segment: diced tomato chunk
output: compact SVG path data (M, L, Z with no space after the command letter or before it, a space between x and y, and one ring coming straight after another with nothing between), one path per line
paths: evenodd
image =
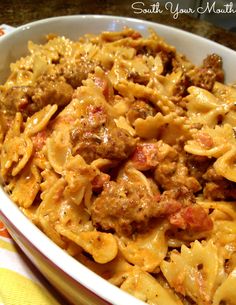
M137 39L142 37L142 36L139 32L135 32L131 35L132 39Z
M99 175L95 176L95 177L92 182L92 188L94 191L98 191L102 189L105 182L108 182L110 180L110 176L109 175L104 173L100 173Z
M208 134L204 132L200 132L197 136L197 140L200 144L202 146L207 149L213 148L214 144L212 137Z
M96 127L100 126L105 123L107 119L107 115L105 109L101 106L97 106L89 105L87 109L88 113L88 120L91 126Z
M3 28L0 28L0 36L3 36L5 33Z
M156 143L141 143L143 144L138 144L131 158L131 160L135 168L139 170L144 171L149 170L157 166L159 161L158 158L158 150L156 145L154 144Z
M32 137L32 139L35 151L40 151L42 149L46 142L47 136L47 131L45 130L43 130L39 132Z
M171 215L169 219L171 224L179 228L184 229L190 229L196 231L207 231L212 229L213 225L213 223L211 219L204 209L200 206L196 204L194 205L188 206L181 209L178 213Z
M107 76L103 76L105 77L95 77L94 80L95 84L100 88L101 88L103 94L106 100L109 101L113 96L114 95L112 83L111 85L110 81Z

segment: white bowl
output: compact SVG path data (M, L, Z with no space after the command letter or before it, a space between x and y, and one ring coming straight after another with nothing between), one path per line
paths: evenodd
M28 39L38 43L46 33L55 33L69 37L68 38L75 39L86 33L93 33L97 34L103 30L114 31L120 30L124 26L128 26L136 29L144 35L147 34L147 29L151 27L158 32L160 36L164 37L167 42L174 45L178 50L186 55L195 64L201 63L202 59L207 55L213 53L217 53L223 58L224 68L226 72L226 82L232 82L236 80L236 52L216 43L195 35L170 27L150 22L128 18L109 16L79 15L77 16L68 16L45 19L21 26L11 33L0 38L0 47L1 51L0 62L0 83L5 80L9 71L9 64L27 53L27 45ZM100 304L129 305L145 304L104 280L71 257L50 240L35 226L25 217L17 207L9 198L1 188L0 190L0 215L12 236L21 248L32 261L51 283L72 302L76 304L96 305Z

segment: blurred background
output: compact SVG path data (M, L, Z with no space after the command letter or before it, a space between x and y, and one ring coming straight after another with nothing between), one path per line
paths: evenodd
M236 1L232 1L218 0L219 1L215 1L216 5L216 9L225 9L227 5L231 6L232 3L232 5L235 12L235 13L231 12L232 13L219 13L219 14L212 12L207 12L204 14L199 16L201 20L202 19L205 20L222 27L230 30L236 32L236 5ZM206 0L200 0L192 2L200 2L201 7L202 6L206 5Z
M187 9L192 8L196 13L186 13L189 15L198 19L207 21L217 26L236 32L236 1L219 0L215 1L211 0L172 0L173 1L158 1L162 7L164 7L167 2L171 2L173 5L173 9L177 8L179 4L179 9ZM200 13L197 12L198 8L200 8ZM153 1L155 4L157 1Z
M148 20L176 27L205 37L215 41L221 44L236 50L236 0L219 0L215 1L211 0L172 0L168 1L158 0L160 1L152 0L42 0L38 1L34 0L10 0L6 1L0 0L0 23L8 24L13 26L17 26L40 19L45 18L64 15L87 14L101 14L119 16L125 16ZM179 12L177 18L173 18L177 10ZM202 8L199 14L198 7Z

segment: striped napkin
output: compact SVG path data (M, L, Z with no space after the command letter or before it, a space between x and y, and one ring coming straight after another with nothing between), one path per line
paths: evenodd
M66 301L59 297L55 291L39 272L31 263L17 246L9 234L1 221L0 222L0 305L65 305ZM0 26L0 36L7 34L15 28L4 24Z
M16 245L1 222L0 223L0 305L54 305L65 304L58 301L53 295L49 289L49 285Z

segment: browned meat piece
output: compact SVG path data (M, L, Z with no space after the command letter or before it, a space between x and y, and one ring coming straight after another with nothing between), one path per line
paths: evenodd
M175 52L171 51L162 50L160 53L160 57L161 57L164 68L163 73L161 74L166 75L167 73L171 73L173 69L173 62L175 59Z
M215 80L220 82L224 82L224 73L222 63L222 59L219 55L215 54L210 54L204 59L203 63L203 67L213 70L213 71L215 74Z
M196 192L200 190L201 186L196 178L192 176L190 176L188 168L186 165L186 161L184 156L178 154L177 150L167 144L163 143L164 144L160 145L157 153L159 160L154 172L154 176L155 180L160 187L164 190L169 190L180 186L184 186L188 187L191 191Z
M41 109L46 105L51 104L57 104L60 106L64 106L68 104L72 99L73 89L70 85L66 83L64 79L59 77L42 75L43 76L39 77L33 89L32 94L32 99L33 103L29 107L31 114Z
M105 158L113 160L123 160L127 158L133 151L136 144L136 140L125 130L117 127L113 119L110 118L103 107L99 106L94 106L90 105L87 109L87 115L81 119L81 123L79 127L73 130L71 134L71 138L75 149L74 153L78 153L89 163L98 158Z
M91 213L93 224L97 227L106 231L109 230L115 231L119 235L125 235L129 236L136 232L143 232L147 231L151 220L158 218L167 218L173 226L183 229L198 230L208 230L212 228L212 223L209 217L202 207L195 204L195 198L192 192L185 187L181 187L166 191L161 195L158 194L150 195L144 186L124 181L116 182L112 181L104 184L104 189L100 196L93 202Z
M136 231L144 231L147 229L150 218L154 217L158 214L159 210L157 203L158 197L156 198L148 193L145 186L122 181L123 182L117 183L112 181L104 184L104 189L100 196L95 200L92 206L92 213L91 213L93 224L98 227L104 230L114 230L120 235L130 235Z
M222 67L222 61L221 57L215 54L211 54L206 57L203 62L203 66L194 69L187 73L187 75L189 78L192 85L200 87L207 90L211 91L214 85L215 81L220 81L221 83L224 79L224 73Z
M66 83L64 79L55 75L42 75L37 79L36 83L32 86L15 86L8 89L1 94L1 109L5 110L8 115L14 116L16 112L21 112L24 118L26 118L31 115L40 110L45 106L49 104L58 104L59 106L63 106L69 103L72 99L73 89L70 85Z
M183 73L183 74L179 82L177 83L176 84L173 91L173 96L172 100L174 99L178 100L178 97L182 103L182 100L179 98L186 96L188 94L187 89L191 84L189 78L186 74L187 73Z
M170 190L164 191L161 196L161 202L166 205L171 200L175 200L181 203L181 207L185 207L195 203L196 201L195 197L192 191L188 189L188 188L184 186L180 186L180 187L173 188ZM171 214L173 213L169 213L167 214Z
M127 113L127 117L130 123L132 124L134 123L136 119L140 118L144 119L149 116L154 116L156 113L155 109L146 102L141 100L136 100L135 102L131 104L130 108Z
M89 73L95 72L94 71L94 67L95 69L94 63L92 63L88 60L80 59L82 58L74 59L68 58L64 58L58 66L59 72L65 78L66 82L72 86L75 90L78 86L81 86L83 80L87 79Z
M193 85L199 87L200 87L209 91L211 91L214 85L215 81L215 74L213 70L208 68L202 67L204 68L196 68L190 73L189 74L191 81L191 85Z
M211 200L235 200L236 198L236 183L233 182L228 180L221 176L216 173L214 168L211 165L211 168L210 166L204 175L203 174L203 179L205 179L206 183L204 187L203 192L205 198Z
M80 129L76 131L76 153L78 153L89 163L98 158L105 158L113 160L123 160L127 158L132 152L135 145L135 141L125 130L118 128L114 127L113 129L101 128L98 135L91 131L87 131Z
M182 185L187 187L193 191L193 192L197 192L201 189L201 185L195 177L189 176L188 169L185 165L180 162L176 163L175 162L167 161L169 162L161 163L156 167L154 175L155 179L157 183L161 188L165 190L169 190L173 188L173 187L177 187Z
M14 86L1 93L1 99L0 108L8 114L14 116L16 112L23 112L23 114L26 108L27 108L31 101L31 96L30 98L31 92L31 87L27 86Z
M189 170L189 175L195 177L202 185L203 181L203 176L205 172L206 172L208 168L214 161L214 160L205 156L199 156L190 154L186 154L186 163Z
M222 176L217 174L213 166L210 166L206 171L204 175L203 174L203 178L207 181L212 182L217 182L222 181L224 180L224 176L223 178Z

